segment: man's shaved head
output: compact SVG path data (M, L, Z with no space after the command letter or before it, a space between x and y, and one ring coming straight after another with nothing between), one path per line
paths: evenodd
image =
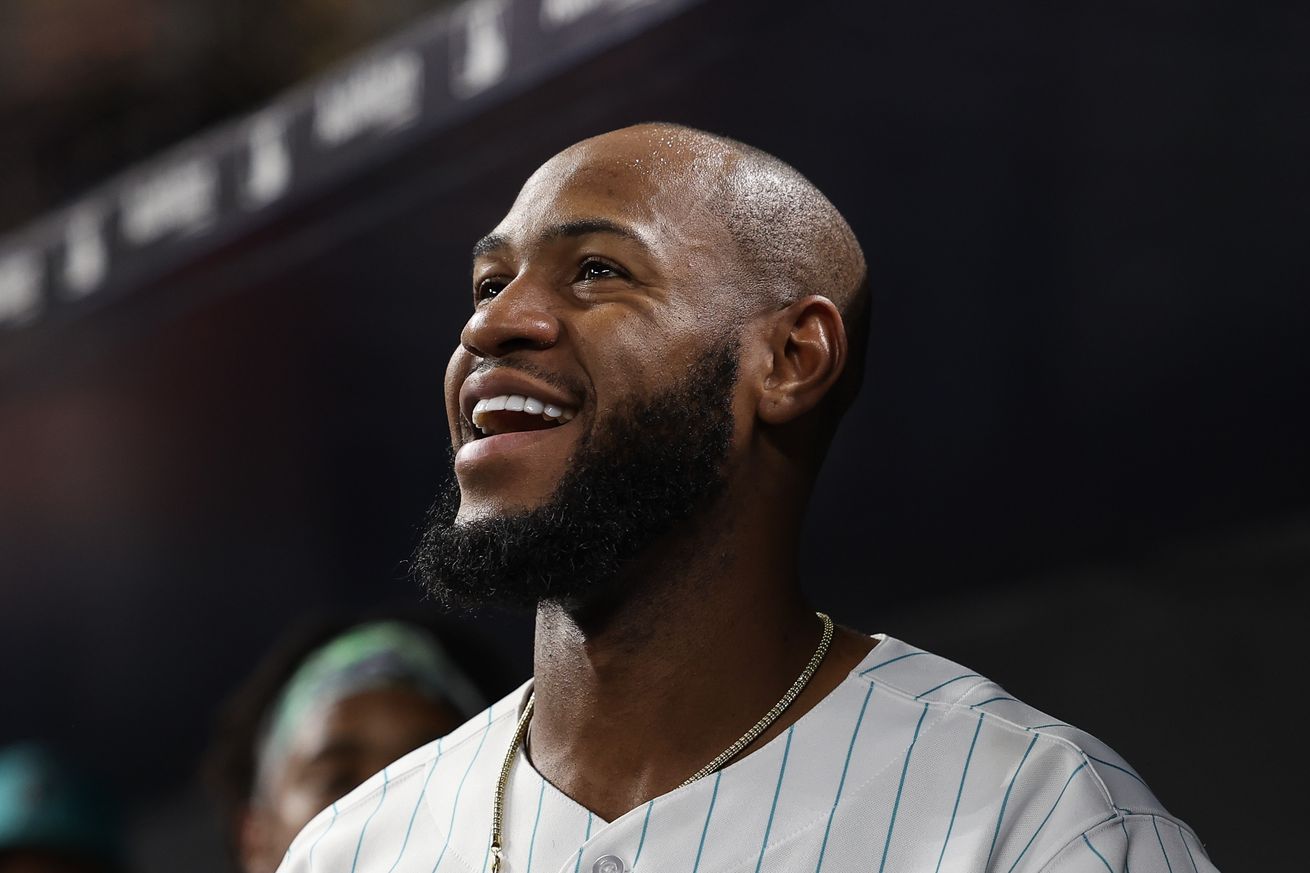
M673 123L654 122L635 125L585 140L560 154L542 169L603 144L608 151L623 155L626 162L645 162L648 174L668 179L681 174L683 183L694 191L702 213L719 220L735 244L760 305L781 308L812 294L831 299L842 315L851 356L837 392L841 409L851 401L861 382L868 327L869 301L866 260L851 227L829 199L795 168L765 151L730 138Z
M867 267L862 250L849 224L826 196L795 168L766 152L728 138L715 138L734 149L735 161L727 174L727 224L745 258L775 296L776 305L784 306L811 294L830 298L842 315L851 353L839 392L843 408L858 389L862 376L868 321Z

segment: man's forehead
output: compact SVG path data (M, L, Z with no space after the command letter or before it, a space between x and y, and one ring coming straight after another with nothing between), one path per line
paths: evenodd
M662 126L647 125L622 129L581 141L559 153L544 164L530 180L573 179L600 184L617 182L671 189L703 183L710 177L721 175L731 153L727 147L697 132Z
M704 167L704 156L681 147L672 147L646 137L625 136L623 131L577 144L552 158L532 175L524 185L506 217L498 224L495 233L507 238L532 236L546 228L582 218L605 218L657 231L676 218L679 226L704 223L720 224L710 213L716 174Z

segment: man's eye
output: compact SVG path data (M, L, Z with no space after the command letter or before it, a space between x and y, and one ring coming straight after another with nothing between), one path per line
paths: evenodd
M579 281L592 281L602 279L618 277L622 275L617 268L603 261L593 259L584 262L581 266L579 273Z
M475 285L475 300L479 302L493 298L499 294L504 288L506 283L500 280L494 279L485 279Z

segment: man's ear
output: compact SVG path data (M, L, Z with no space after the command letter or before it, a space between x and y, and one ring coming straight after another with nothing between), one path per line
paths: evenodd
M772 367L764 383L757 410L760 419L770 424L785 424L816 408L841 376L847 361L847 341L842 317L834 303L826 297L812 295L797 301L775 314L771 336Z

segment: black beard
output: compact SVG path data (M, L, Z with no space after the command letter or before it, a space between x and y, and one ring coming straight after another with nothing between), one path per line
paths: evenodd
M711 505L726 487L725 465L733 432L732 396L737 377L738 344L733 342L707 352L687 376L665 392L621 408L583 437L552 497L539 508L510 515L455 522L461 495L453 477L428 514L427 526L413 557L414 573L422 586L444 606L469 609L485 606L534 607L545 600L573 609L621 595L615 584L630 561L677 525Z

